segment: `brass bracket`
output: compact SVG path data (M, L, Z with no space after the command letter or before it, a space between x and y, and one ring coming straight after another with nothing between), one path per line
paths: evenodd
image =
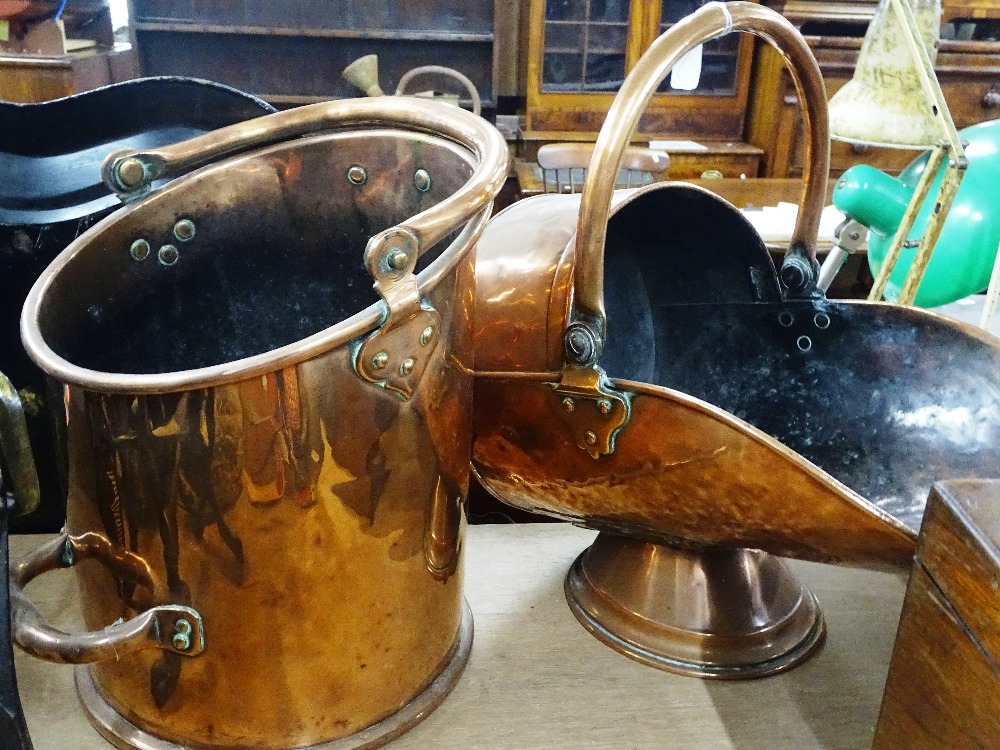
M387 305L388 313L382 325L361 342L354 354L354 368L363 379L392 391L405 400L411 398L420 378L437 346L442 334L440 314L428 304L421 301L414 271L419 254L416 234L404 227L395 227L371 238L365 254L366 265L375 280L374 286Z
M560 413L572 431L578 445L596 459L603 454L609 454L614 451L616 437L629 421L631 414L631 399L629 393L615 390L603 370L595 365L591 367L568 366L564 368L561 381L555 388L554 392L559 401Z

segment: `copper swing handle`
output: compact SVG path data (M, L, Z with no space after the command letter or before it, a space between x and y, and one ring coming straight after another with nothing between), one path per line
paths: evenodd
M253 149L320 132L349 128L403 127L409 130L445 137L468 149L476 158L476 167L466 184L444 200L397 226L413 234L421 252L447 236L456 226L469 220L485 209L502 186L507 176L509 155L503 136L488 122L466 111L443 103L409 97L377 97L326 102L305 106L239 123L175 144L141 151L127 149L109 154L102 168L105 184L127 201L145 193L154 181L179 175L223 158Z
M187 656L197 656L204 650L205 644L203 623L199 613L190 607L173 604L160 605L143 611L131 619L117 622L97 631L70 634L59 630L48 624L42 614L22 590L30 581L42 573L72 566L79 560L94 559L120 574L147 585L151 578L141 558L126 551L114 549L106 539L94 533L73 538L65 532L30 552L10 573L10 588L13 640L27 653L50 662L76 664L116 659L124 655L155 648Z
M697 45L732 31L746 32L765 39L783 56L804 107L803 118L809 136L805 148L803 186L796 223L782 269L782 279L792 292L810 288L815 270L815 244L824 203L829 166L829 134L825 88L818 65L802 35L781 14L749 2L711 3L707 4L666 31L650 47L629 74L612 104L598 138L582 196L576 236L573 321L567 331L567 357L569 365L588 366L596 365L602 351L606 325L604 298L604 252L614 184L626 149L653 94L679 59Z

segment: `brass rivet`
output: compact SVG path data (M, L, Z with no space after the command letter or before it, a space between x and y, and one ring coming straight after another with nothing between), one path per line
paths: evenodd
M172 266L179 260L179 252L175 245L168 244L161 247L158 252L158 259L161 264L165 266Z
M388 353L384 352L380 352L374 356L371 361L372 366L376 369L382 369L387 366L389 359Z
M402 271L407 267L409 260L407 253L400 249L396 248L389 253L386 261L388 266L392 269L398 271Z
M601 413L605 415L610 414L612 407L610 400L605 399L601 399L598 403L598 407Z
M562 401L562 405L564 410L568 413L573 413L575 410L575 403L573 399L569 397L565 397Z
M427 326L422 332L420 336L420 344L426 346L430 342L434 334L434 330L433 326Z
M363 185L367 182L368 176L366 171L361 165L355 165L350 167L347 173L348 178L351 183L357 186Z
M130 253L134 260L139 261L145 260L149 255L151 251L151 247L148 241L144 239L137 239L130 245Z
M411 358L407 358L400 364L399 371L400 375L407 376L411 374L414 368L414 360Z
M196 229L194 222L189 219L180 219L175 225L173 229L173 235L178 241L185 242L189 242L195 237Z
M419 192L426 192L430 190L432 183L430 175L425 169L421 168L421 169L416 170L414 177L414 185Z
M145 178L145 169L141 161L133 156L122 161L118 166L116 171L118 180L120 184L128 188L133 188L141 185Z
M179 618L174 625L174 634L172 638L173 647L177 650L182 651L188 650L191 646L191 640L190 635L193 629L191 623L183 618Z
M591 445L595 445L597 442L597 435L592 431L586 431L585 436L586 442Z

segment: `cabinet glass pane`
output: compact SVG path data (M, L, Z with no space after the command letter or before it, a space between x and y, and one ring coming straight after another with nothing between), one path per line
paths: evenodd
M618 90L624 78L625 57L629 26L629 0L547 0L544 28L544 51L542 63L542 91L547 93L566 92L604 92Z
M543 58L543 75L542 90L546 92L573 92L582 90L583 68L583 56L579 53L546 53Z
M586 19L587 0L547 0L545 19L557 21L582 21Z
M703 47L700 76L697 88L690 91L682 91L670 87L670 75L659 87L658 92L694 95L721 96L733 96L736 91L740 35L733 33L706 43ZM710 0L663 0L661 19L659 30L661 34L678 21L706 4Z

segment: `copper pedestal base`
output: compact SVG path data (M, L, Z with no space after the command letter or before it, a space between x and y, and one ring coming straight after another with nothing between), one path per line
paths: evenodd
M463 612L458 634L442 669L420 693L395 713L376 723L349 736L311 745L300 750L365 750L380 747L398 737L430 715L451 692L464 670L471 652L473 637L473 617L467 602L463 600ZM195 750L195 748L161 739L139 728L122 716L103 699L95 685L88 667L83 665L75 669L75 678L78 694L92 724L105 739L124 750Z
M760 677L789 669L810 656L823 642L826 627L815 597L795 580L781 559L758 550L718 548L685 549L602 533L576 560L566 578L565 591L571 609L583 625L601 641L633 659L664 670L706 678L737 679Z

